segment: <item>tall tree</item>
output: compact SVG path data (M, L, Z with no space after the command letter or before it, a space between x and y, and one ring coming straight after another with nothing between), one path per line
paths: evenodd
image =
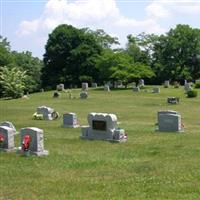
M154 49L154 60L153 67L158 77L162 80L167 79L176 80L191 79L189 78L195 79L200 77L200 30L191 28L189 25L177 25L174 29L170 29L170 31L165 35L160 35L159 42L155 44Z
M48 87L52 88L57 84L61 82L69 86L72 83L76 84L80 83L80 77L85 76L91 77L98 80L98 72L95 66L96 57L99 55L102 49L98 44L92 34L87 32L85 29L78 29L70 25L63 24L54 29L54 30L49 36L49 38L45 47L46 51L44 55L44 67L42 70L42 82L44 87Z

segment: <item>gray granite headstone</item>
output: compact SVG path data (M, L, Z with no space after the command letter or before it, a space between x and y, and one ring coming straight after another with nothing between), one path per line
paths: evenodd
M168 97L167 99L167 103L172 104L178 104L179 102L179 98L177 97Z
M77 116L75 113L67 113L63 114L63 127L70 128L75 128L79 127Z
M164 88L169 88L170 84L169 80L166 80L164 83Z
M15 134L17 132L15 127L12 123L8 121L3 121L5 122L1 122L0 125L1 126L5 126L10 128L14 130L13 131Z
M94 88L97 88L97 83L92 83L92 87Z
M10 152L8 151L13 151L15 149L14 146L14 137L15 133L13 129L7 126L0 126L0 150L6 151Z
M190 83L186 83L184 86L185 92L191 91L192 89L191 84Z
M38 128L32 127L28 127L26 128L22 128L20 131L22 149L23 149L23 145L25 136L29 136L30 138L30 142L28 150L31 154L39 156L45 156L49 154L49 152L48 151L44 149L44 139L43 130Z
M83 99L87 99L88 97L88 93L85 91L81 91L80 94L80 98Z
M81 129L81 137L82 139L101 140L106 140L116 142L125 142L127 139L124 129L121 129L117 127L117 119L116 115L112 114L104 113L92 113L88 114L88 122L89 126L83 126Z
M144 80L142 79L140 79L139 82L139 86L146 86L144 84Z
M181 121L181 116L178 112L169 110L167 111L159 111L158 114L158 130L162 132L162 131L165 132L182 132L183 130L183 129Z

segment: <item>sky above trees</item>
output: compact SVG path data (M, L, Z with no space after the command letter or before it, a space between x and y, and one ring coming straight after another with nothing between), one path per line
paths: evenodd
M99 28L104 29L109 35L118 37L123 47L127 41L126 36L129 34L138 34L142 32L159 34L167 32L172 26L172 28L176 26L176 24L188 24L192 27L196 28L200 28L200 24L198 22L200 15L200 0L177 0L173 1L165 0L86 0L0 0L0 35L7 37L11 44L13 50L21 51L25 51L27 50L33 52L33 55L42 58L44 51L44 46L47 42L48 34L57 26L64 23L73 25L78 28L88 27L94 30Z

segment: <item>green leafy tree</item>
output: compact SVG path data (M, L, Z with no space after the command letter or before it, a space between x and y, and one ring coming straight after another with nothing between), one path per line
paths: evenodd
M18 98L22 96L26 87L25 85L26 79L26 73L25 71L21 71L16 67L14 67L10 69L9 68L5 66L0 68L0 82L3 88L3 93L4 97Z
M118 45L120 44L117 37L113 37L108 34L102 29L98 29L95 31L93 31L87 28L86 30L93 35L95 39L100 46L105 49L109 49L110 48L114 45Z
M159 41L155 44L153 57L154 57L153 65L152 66L158 78L163 81L164 79L179 80L179 81L192 78L193 79L199 78L200 74L200 29L194 29L187 25L177 25L174 29L170 29L170 30L166 35L162 35L159 37Z
M19 69L23 71L26 71L27 78L26 79L26 89L28 92L32 92L39 91L41 84L41 78L40 80L41 75L41 71L43 64L41 60L39 58L35 57L32 56L32 53L27 51L28 52L17 53L19 52L12 52L13 57L14 61L14 66L18 66Z
M120 80L121 81L127 86L127 84L131 82L136 81L141 78L150 78L155 75L154 74L150 67L144 64L137 62L135 63L132 57L129 55L123 52L119 52L115 53L110 50L106 50L108 51L104 51L102 55L98 57L97 63L96 65L100 72L100 76L102 81L116 81Z
M95 39L93 35L89 33L84 29L78 29L70 25L63 24L54 29L54 30L49 36L49 38L45 47L46 51L44 55L44 67L42 70L42 83L44 87L48 87L53 88L57 84L61 82L68 86L73 83L74 84L80 84L80 76L89 76L98 81L98 71L95 67L96 57L101 53L102 49Z

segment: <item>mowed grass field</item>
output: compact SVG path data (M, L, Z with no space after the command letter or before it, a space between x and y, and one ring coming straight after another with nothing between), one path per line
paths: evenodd
M131 90L116 90L108 92L98 89L89 89L89 99L85 100L78 99L80 89L72 90L72 94L78 98L76 99L69 99L67 93L62 93L61 98L56 99L52 99L53 91L49 92L31 94L30 99L4 100L0 100L0 121L11 121L16 127L18 131L22 128L27 127L37 127L43 129L45 137L44 146L46 150L49 150L50 155L46 157L37 157L35 156L25 157L12 153L0 152L0 199L3 200L63 200L94 199L117 200L125 199L136 200L162 200L166 199L171 200L200 200L200 90L199 97L190 99L185 96L183 88L176 89L172 88L166 89L161 87L161 94L155 94L142 92L136 93ZM62 122L62 115L66 112L75 112L81 125L87 125L87 114L91 112L104 112L116 114L120 123L119 127L125 129L128 136L128 142L120 144L103 141L90 141L78 139L81 133L80 128L75 129L67 128L61 128ZM185 133L165 133L155 132L155 124L157 121L157 111L166 109L172 109L180 112L185 128ZM32 115L36 110L37 107L43 105L50 106L60 113L61 117L54 121L41 121L33 120ZM180 105L169 105L165 102L168 96L175 96L180 97ZM15 136L15 142L16 146L20 146L19 136Z

